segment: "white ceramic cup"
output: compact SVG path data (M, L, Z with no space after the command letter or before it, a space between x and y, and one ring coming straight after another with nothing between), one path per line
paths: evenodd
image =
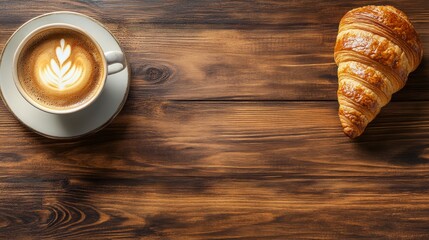
M20 93L24 98L28 102L39 109L52 114L67 114L79 111L91 105L98 97L101 93L105 85L108 75L110 75L122 71L126 66L125 57L122 51L114 51L104 52L95 38L88 32L80 28L73 25L61 23L57 23L53 24L48 24L40 27L29 33L19 45L13 57L13 76L15 84ZM18 78L18 60L22 50L26 45L35 35L49 29L70 29L81 33L92 41L99 51L101 58L101 63L103 66L104 71L100 86L95 94L89 99L73 108L63 109L54 109L40 104L32 99L25 91Z

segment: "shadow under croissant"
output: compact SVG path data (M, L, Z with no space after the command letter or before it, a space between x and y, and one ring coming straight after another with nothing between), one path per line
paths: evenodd
M399 91L392 96L392 101L398 101L421 100L429 100L429 62L428 64L429 59L423 57L422 61L417 69L409 75L408 80L404 88Z
M363 134L358 138L353 141L360 150L375 155L379 156L380 160L385 161L394 165L415 165L429 163L429 127L426 123L429 119L429 103L425 101L400 101L402 95L396 96L394 94L392 102L383 108L377 117L368 126ZM424 99L424 96L428 96L429 90L429 77L426 72L426 64L424 59L418 69L410 75L409 80L412 84L408 84L400 92L404 95L410 96L412 94L407 92L412 90L414 93L416 86L424 86L417 89L419 93L424 93L425 95L417 95L414 99Z

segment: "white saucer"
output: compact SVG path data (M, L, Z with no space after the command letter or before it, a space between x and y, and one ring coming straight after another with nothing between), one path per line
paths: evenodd
M102 93L90 106L78 112L62 115L56 115L45 112L36 108L25 100L19 92L15 85L12 75L12 65L14 53L20 42L33 30L43 25L53 23L66 23L74 25L83 29L91 33L98 42L104 52L111 51L123 51L114 36L99 22L87 16L81 14L70 12L53 12L35 18L22 25L10 38L4 47L0 61L0 90L3 101L15 117L25 125L37 133L47 137L65 139L78 137L98 131L110 123L119 112L124 104L128 94L130 82L130 74L129 67L113 75L109 75Z

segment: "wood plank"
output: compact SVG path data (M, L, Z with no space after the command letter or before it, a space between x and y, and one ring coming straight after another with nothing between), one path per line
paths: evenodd
M29 19L43 13L60 10L76 10L99 20L108 26L121 42L131 63L133 83L132 88L134 100L151 99L176 100L200 99L254 100L335 100L337 87L336 68L333 58L333 49L339 20L345 12L355 7L369 4L373 1L316 1L312 0L284 1L208 1L123 1L117 0L107 1L59 2L48 3L42 0L29 2L24 15L21 4L10 1L1 1L2 11L0 18L0 48L2 48L13 31ZM386 1L406 12L414 24L422 39L424 49L429 49L428 11L429 7L425 0L413 1ZM407 87L395 96L393 101L418 100L429 100L428 93L429 87L427 62L429 51L425 51L424 63L411 77Z
M352 239L360 238L425 239L429 237L427 226L429 218L429 105L425 102L395 102L386 107L362 137L354 142L343 135L336 115L337 104L333 102L208 102L182 101L174 102L136 101L127 103L124 110L108 128L99 133L84 139L60 142L40 137L22 128L4 108L0 106L0 193L0 238L11 239L220 239Z

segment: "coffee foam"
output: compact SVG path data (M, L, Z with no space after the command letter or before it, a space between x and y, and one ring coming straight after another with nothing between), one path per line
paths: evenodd
M53 29L45 30L33 36L23 48L18 58L18 78L23 89L34 101L48 108L55 109L71 109L80 105L93 98L98 92L104 79L105 70L102 57L97 47L90 38L77 31L63 28L64 29Z

